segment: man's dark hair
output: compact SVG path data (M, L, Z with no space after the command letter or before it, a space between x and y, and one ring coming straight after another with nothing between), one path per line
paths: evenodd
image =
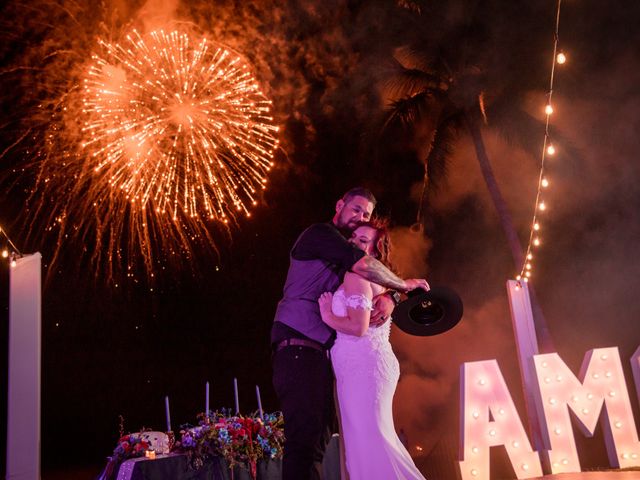
M347 203L353 198L357 196L365 198L375 206L377 201L372 192L364 187L355 187L346 192L341 199L346 203Z

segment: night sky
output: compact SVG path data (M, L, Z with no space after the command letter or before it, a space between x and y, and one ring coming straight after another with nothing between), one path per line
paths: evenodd
M410 337L394 328L391 341L401 362L402 375L395 399L396 425L405 429L420 468L435 478L451 478L457 453L459 366L467 361L497 358L523 420L525 416L505 283L517 273L481 174L469 134L462 128L453 139L446 169L426 199L422 230L413 229L422 185L423 162L433 130L433 118L426 113L413 129L380 128L395 94L390 82L396 62L422 54L424 59L440 58L456 82L455 101L463 104L482 91L488 118L482 132L492 166L522 242L528 238L544 131L544 106L551 68L555 1L324 1L278 2L133 1L108 0L99 7L88 1L6 1L0 13L0 223L23 252L41 251L47 279L43 294L42 455L44 473L90 465L97 471L118 440L118 415L125 417L125 430L164 429L164 394L171 398L173 425L190 422L204 409L204 383L212 382L212 408L233 406L233 377L238 377L242 412L257 410L254 388L260 386L266 411L278 409L271 382L269 332L288 266L288 252L297 235L310 223L330 220L336 199L355 184L369 187L379 199L378 212L392 216L397 265L406 277L425 276L431 284L455 287L465 302L465 318L454 330L433 338ZM198 245L190 261L176 260L157 270L151 283L142 270L107 281L86 258L94 245L71 238L64 242L56 268L50 268L56 241L34 219L26 203L37 176L38 156L49 118L39 105L55 101L69 89L102 31L116 38L133 25L143 30L180 22L245 54L273 103L282 143L267 188L248 220L243 218L227 235L214 231L218 252ZM543 244L535 256L533 281L557 351L576 374L589 348L619 346L636 419L640 418L628 360L639 344L640 297L636 293L640 267L640 162L640 110L639 3L618 1L566 0L562 6L559 43L569 62L556 70L551 130L558 153L547 161L548 209L541 220ZM599 431L595 440L578 439L583 468L608 466ZM64 191L46 201L59 202Z

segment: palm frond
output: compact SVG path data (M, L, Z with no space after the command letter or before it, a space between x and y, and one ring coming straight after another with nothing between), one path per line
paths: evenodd
M393 51L393 60L406 69L416 69L428 73L435 74L440 71L431 68L434 58L431 52L427 51L420 45L407 44L395 48Z
M387 78L383 83L383 87L390 98L399 98L413 95L424 90L440 90L445 91L449 89L449 84L438 75L417 67L407 67L403 65L395 59L391 64L391 70Z
M399 125L405 128L413 127L424 118L427 113L434 111L434 107L430 101L440 94L437 90L426 89L416 94L392 102L387 110L386 120L383 125L383 130L392 125Z
M458 111L440 120L438 124L428 153L425 159L426 174L429 180L429 189L434 192L438 191L447 177L448 169L456 141L458 140L463 123L463 113Z
M429 194L437 192L439 190L447 176L449 161L452 155L455 142L460 134L459 132L462 125L463 117L463 113L459 111L447 116L443 116L438 123L433 135L428 153L424 161L424 174L422 191L418 206L416 217L416 225L424 225L424 213L426 206L426 202Z
M545 128L544 122L535 118L515 105L513 101L509 102L499 100L486 107L489 124L509 144L520 148L536 158L540 156L542 151ZM551 139L554 144L561 146L564 155L577 160L583 155L572 141L556 130L551 130Z

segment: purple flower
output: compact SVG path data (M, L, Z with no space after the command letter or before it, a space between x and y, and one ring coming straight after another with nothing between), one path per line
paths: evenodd
M182 441L182 446L186 448L192 448L196 446L196 442L195 439L190 436L183 436Z

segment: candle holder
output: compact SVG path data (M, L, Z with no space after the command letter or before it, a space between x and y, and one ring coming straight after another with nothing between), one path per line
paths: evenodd
M149 459L155 459L156 457L156 451L152 449L145 451L145 457Z
M175 435L173 431L167 431L166 434L168 438L168 445L169 453L172 451L175 444Z

